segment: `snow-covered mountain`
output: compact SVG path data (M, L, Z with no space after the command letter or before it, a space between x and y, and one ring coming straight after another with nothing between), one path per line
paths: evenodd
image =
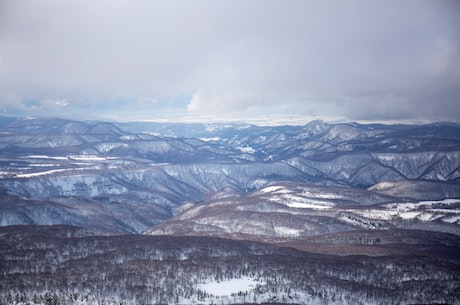
M261 127L244 124L184 124L79 122L60 119L2 118L0 122L0 187L6 204L1 206L0 223L4 225L21 224L47 224L62 223L123 232L141 232L166 221L183 205L201 202L209 204L213 197L259 198L261 189L279 184L322 186L325 192L335 189L365 192L360 200L360 205L369 205L378 193L397 198L394 202L437 200L460 197L460 127L456 125L438 124L416 126L394 125L328 124L317 120L302 126ZM354 198L344 196L340 201L345 204ZM339 230L345 230L352 224L342 223ZM311 230L327 231L336 228L332 227ZM316 201L327 195L318 192Z

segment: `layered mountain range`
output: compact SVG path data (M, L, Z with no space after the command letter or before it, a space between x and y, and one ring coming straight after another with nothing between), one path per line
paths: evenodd
M90 293L92 300L132 304L149 303L225 303L287 303L320 304L346 304L345 300L366 304L425 302L460 304L460 256L460 125L441 123L421 125L365 125L353 123L330 124L316 120L303 126L264 127L239 123L228 124L134 123L85 122L57 119L0 117L0 226L0 250L3 258L0 276L0 288L18 293L30 301L35 292L36 304L47 303L45 292L57 291L57 297L69 302L68 290ZM103 273L86 277L88 284L77 283L80 273L72 267L80 262L88 269L102 260ZM206 284L215 283L248 283L253 286L221 296ZM179 271L187 280L171 280L173 275L158 277L144 270L167 273ZM29 259L40 265L31 271L15 264ZM48 291L36 288L41 278L48 280ZM216 269L200 264L203 259L223 266ZM112 291L107 277L119 284L119 292ZM285 272L295 264L301 265L304 270ZM313 284L312 274L316 274L324 282ZM79 295L75 302L81 304L91 303ZM115 275L121 273L133 275L119 280ZM430 290L432 294L417 292L420 287ZM58 277L70 279L61 287ZM378 277L379 272L387 275L388 282ZM306 266L314 263L323 267L314 269ZM366 273L373 274L372 279L363 280ZM239 254L247 258L237 264ZM184 286L184 290L175 290L178 284ZM404 280L396 270L404 273ZM36 245L35 239L44 241Z
M160 232L154 226L162 224L161 230L165 230L165 221L183 219L185 224L190 225L190 220L176 214L195 209L205 212L218 209L202 208L208 206L226 206L221 213L225 219L229 208L243 212L241 205L252 206L244 209L268 215L267 220L278 213L286 213L294 215L319 214L339 219L336 226L321 226L317 229L293 229L298 236L310 235L321 232L362 228L361 224L345 220L347 216L370 218L361 209L386 211L376 221L396 223L408 218L414 227L419 220L425 225L433 221L442 231L456 231L459 222L455 200L445 203L444 199L460 198L460 126L445 124L435 124L418 126L392 125L327 124L316 120L304 126L263 127L241 124L188 125L184 124L80 122L58 119L1 118L0 123L0 183L2 202L0 223L4 225L23 224L68 224L94 228L114 232ZM412 217L386 212L391 204L398 207L405 203L412 203L420 213ZM346 212L350 205L359 212ZM428 205L420 201L434 201Z

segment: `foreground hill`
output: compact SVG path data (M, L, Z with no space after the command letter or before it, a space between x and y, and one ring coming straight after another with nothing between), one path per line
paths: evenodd
M395 248L402 247L397 253L377 257L365 256L343 256L316 254L260 243L205 237L188 237L125 235L102 236L96 233L70 226L16 226L0 228L0 297L2 304L70 304L251 304L255 303L292 304L460 304L460 260L458 256L460 248L459 236L442 233L425 232L420 236L421 231L397 231L394 235L376 232L374 236L360 239L356 236L335 235L316 242L320 245L326 241L346 251L347 246L342 242L353 237L355 243L371 247L375 246ZM382 238L380 242L371 242L379 233Z

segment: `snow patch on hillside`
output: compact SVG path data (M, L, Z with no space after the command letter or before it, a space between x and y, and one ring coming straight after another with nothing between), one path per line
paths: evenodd
M114 149L122 147L123 148L128 148L129 146L125 143L101 143L96 146L96 148L99 152L104 153L108 153L112 151ZM84 160L88 160L88 157L84 159ZM97 160L99 160L98 158Z
M460 224L460 215L458 216L448 217L443 219L444 222L447 222L453 224L455 223Z
M56 170L51 170L47 171L39 172L24 174L17 174L16 177L19 178L29 178L36 177L40 176L53 174L61 172L64 172L68 170L66 169L54 169Z
M449 207L455 207L460 203L460 199L444 199L446 200L432 201L409 202L401 203L391 203L383 205L383 209L353 210L349 210L347 211L370 219L383 220L390 220L396 218L400 218L405 220L416 219L423 221L433 221L439 219L444 222L455 223L460 220L460 216L454 214L460 214L460 209L448 208Z
M315 209L331 209L334 205L333 203L326 201L313 199L295 195L289 194L289 190L278 190L273 194L281 194L278 196L271 196L268 200L282 204L292 208Z
M443 199L445 200L425 201L414 202L404 203L391 203L384 206L390 209L395 209L399 211L406 211L416 209L422 207L430 207L436 205L445 205L460 204L460 200L458 199Z
M69 159L80 161L104 161L109 159L113 159L113 156L112 158L108 157L101 157L94 155L73 155L68 157L71 158Z
M270 186L265 188L264 188L260 190L260 192L265 193L275 193L280 194L287 193L291 193L291 191L282 186Z
M26 173L16 174L16 178L32 178L42 176L51 175L53 174L66 172L66 174L70 174L78 172L82 172L92 170L97 170L101 168L98 166L91 166L93 167L78 168L72 169L66 168L68 169L56 169L45 171L36 172L30 173Z
M329 209L333 207L329 206L326 206L317 204L313 204L297 202L291 202L293 203L289 203L285 204L289 207L294 208L314 209Z
M387 182L383 181L385 182L381 182L369 188L369 190L383 190L391 188L395 186L395 183L391 182Z
M27 155L29 156L20 157L23 159L28 159L26 158L35 159L44 159L61 160L68 160L68 157L62 156L56 156L38 155Z
M201 137L203 138L198 138L202 141L207 142L212 141L216 141L216 142L220 140L220 137Z
M300 230L292 228L285 226L276 226L275 225L274 230L277 235L277 236L286 237L296 237L301 236L302 230Z
M247 147L235 147L238 149L243 153L253 154L257 151L255 149L249 146L245 146Z
M338 199L347 198L344 196L339 194L335 194L331 192L318 192L304 191L302 194L302 196L317 198L324 199Z

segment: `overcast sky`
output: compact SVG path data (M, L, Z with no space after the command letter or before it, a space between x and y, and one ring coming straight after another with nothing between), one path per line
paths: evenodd
M460 121L460 1L424 0L404 1L296 1L292 0L164 1L130 1L0 0L0 115L68 117L78 119L128 120L201 120L210 121L239 120L267 122L294 122L321 119L328 121L379 121L383 122Z

